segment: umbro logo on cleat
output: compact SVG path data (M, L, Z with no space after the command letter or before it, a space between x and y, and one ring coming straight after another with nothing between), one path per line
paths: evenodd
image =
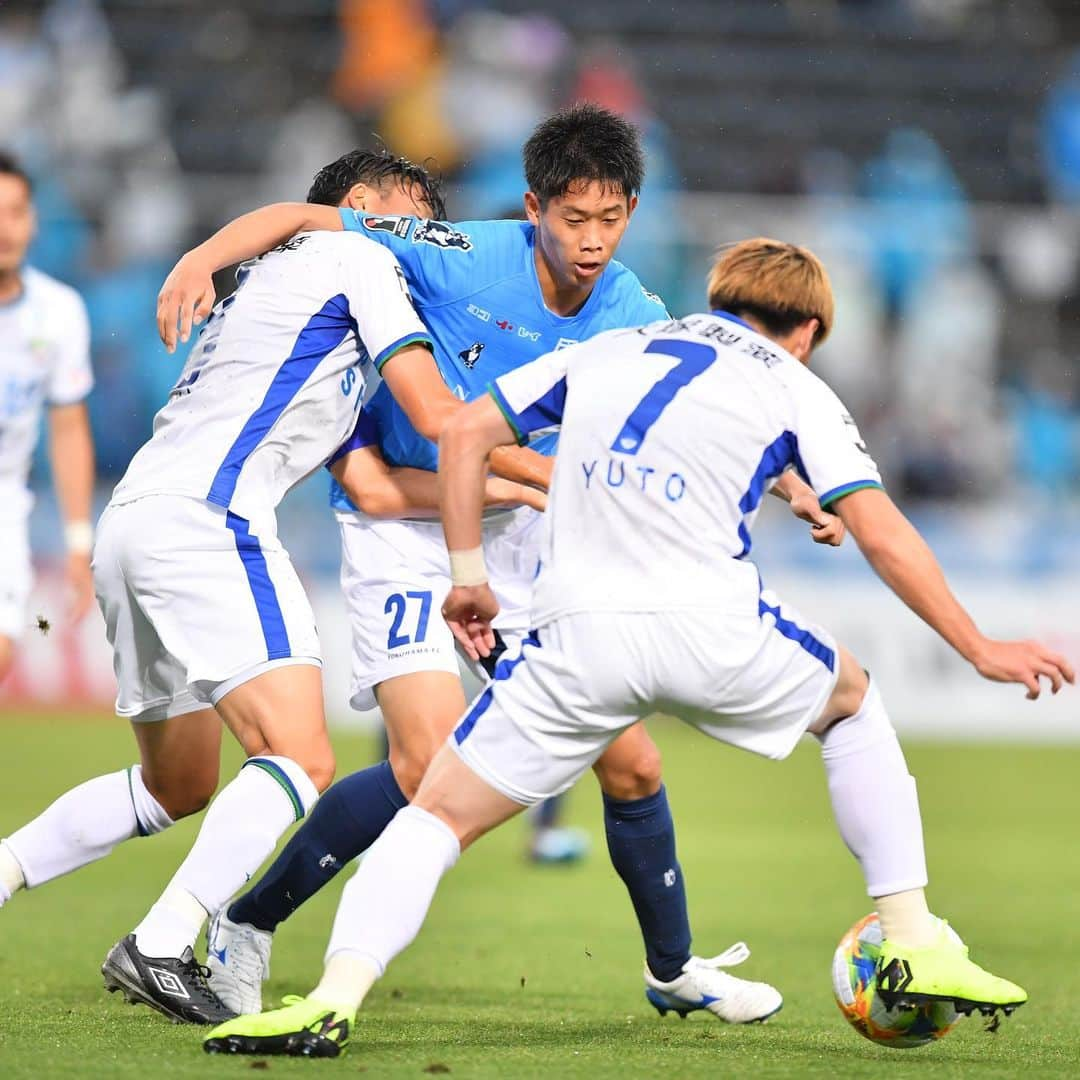
M907 989L913 978L909 962L898 957L878 974L878 987L892 993L900 993Z
M148 965L147 969L160 992L173 997L189 999L190 995L183 983L174 973Z

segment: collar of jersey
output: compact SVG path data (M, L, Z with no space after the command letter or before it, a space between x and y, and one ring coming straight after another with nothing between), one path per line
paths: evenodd
M744 320L724 310L716 309L710 312L713 316L722 318L736 323L753 332L757 332L753 327Z
M585 316L591 312L595 298L602 288L608 274L609 263L599 277L584 304L574 315L566 316L560 316L547 307L539 282L535 262L535 249L536 231L535 226L530 226L527 249L527 256L531 281L534 288L534 292L539 308L553 323L560 325L572 322Z

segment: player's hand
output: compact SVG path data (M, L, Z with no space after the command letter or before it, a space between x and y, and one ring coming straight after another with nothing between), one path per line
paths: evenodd
M457 640L470 658L475 661L490 655L495 645L495 638L491 623L500 608L489 584L469 586L453 586L442 606L442 613Z
M485 500L486 505L507 505L516 506L525 505L542 512L547 508L547 494L529 485L507 480L500 477L491 476L486 479Z
M197 249L183 255L170 272L160 290L157 303L157 323L159 335L169 353L174 353L177 341L188 342L193 324L198 325L211 313L216 297L211 268L198 257Z
M992 681L1021 683L1027 687L1029 700L1038 699L1041 689L1040 678L1045 677L1050 681L1052 693L1056 694L1065 682L1073 684L1075 680L1075 671L1065 658L1035 641L1006 642L986 639L972 658L972 662L979 674Z
M794 496L790 503L790 509L795 516L811 524L811 535L814 542L831 546L840 546L846 533L845 526L839 516L827 512L822 509L816 496L812 492Z
M65 574L69 591L68 614L72 622L80 622L86 615L95 599L94 586L89 555L72 552L67 557Z

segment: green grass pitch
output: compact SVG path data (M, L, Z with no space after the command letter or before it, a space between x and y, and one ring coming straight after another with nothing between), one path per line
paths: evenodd
M103 862L16 899L0 912L0 1073L1 1077L237 1077L256 1067L274 1075L411 1077L445 1072L458 1077L874 1077L1074 1077L1080 1074L1080 857L1078 849L1080 749L909 745L926 821L934 909L949 917L984 965L1027 986L1032 1001L992 1035L973 1017L940 1044L909 1052L878 1049L848 1029L831 999L829 960L842 931L870 908L856 866L835 834L816 750L806 745L786 763L769 763L720 747L675 724L652 725L664 753L698 952L709 956L744 938L755 951L744 972L774 982L785 993L785 1009L766 1026L731 1028L705 1015L661 1020L642 998L640 941L623 888L607 864L596 785L588 778L572 796L571 816L593 833L594 853L583 867L532 868L522 858L523 824L516 821L480 843L446 879L423 934L372 993L346 1058L328 1062L207 1058L195 1029L178 1027L103 992L98 967L110 944L135 925L194 839L196 820L153 839L131 841ZM123 724L105 719L6 716L0 722L4 767L0 835L14 828L75 782L132 762L133 744ZM315 979L343 875L278 934L269 995L308 990ZM340 772L368 763L371 740L343 735L337 739ZM233 751L226 762L226 776L240 758Z

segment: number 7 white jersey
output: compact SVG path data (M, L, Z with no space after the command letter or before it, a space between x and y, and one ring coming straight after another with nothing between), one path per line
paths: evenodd
M601 334L584 343L546 356L497 379L490 390L518 437L561 424L560 443L546 517L541 571L536 583L533 608L534 626L577 611L654 611L702 607L757 614L758 574L749 559L751 527L763 496L780 473L793 466L810 483L823 505L861 487L881 487L880 475L845 407L827 385L780 347L729 314L718 313Z
M249 520L267 516L291 487L324 463L352 432L367 377L401 347L431 340L413 308L397 261L386 248L351 232L321 232L300 235L240 269L238 290L215 307L166 404L155 417L152 438L138 451L112 497L117 504L150 494L182 494L204 499Z

